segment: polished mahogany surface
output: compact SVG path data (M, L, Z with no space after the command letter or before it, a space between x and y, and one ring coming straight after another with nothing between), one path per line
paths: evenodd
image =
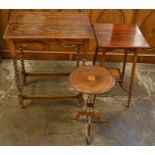
M127 24L103 24L97 23L93 25L95 34L96 34L96 37L98 44L99 47L110 48L149 48L149 45L145 39L143 35L139 29L137 25Z
M80 13L74 14L66 14L54 13L52 14L48 12L21 12L14 15L10 20L5 33L4 38L7 39L25 39L29 38L34 39L81 39L89 39L94 37L89 20L88 16L85 14Z
M104 67L94 66L82 66L74 70L71 74L69 78L71 84L74 89L82 93L87 94L96 94L105 92L111 89L113 86L115 82L115 81L113 77L108 70L107 71Z

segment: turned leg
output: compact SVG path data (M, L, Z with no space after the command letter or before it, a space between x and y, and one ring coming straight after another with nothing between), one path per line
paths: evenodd
M87 129L86 134L86 140L88 146L91 142L91 136L90 138L91 134L90 135L91 131L91 114L87 114L86 118L87 116L87 124L86 131Z
M94 115L93 111L94 113L94 106L96 98L96 95L89 95L87 98L86 104L87 106L86 116L87 122L87 130L86 137L86 141L88 145L91 143L91 121L92 113Z
M15 59L13 59L13 63L15 74L15 78L18 91L18 95L19 103L23 109L24 106L23 102L22 89L22 85L20 77L20 75L18 67L17 60Z
M81 93L80 95L79 93L77 106L79 107L83 106L84 102L83 98L83 94Z
M23 49L21 46L19 49L19 58L21 66L22 76L22 81L25 86L26 84L26 76L25 67L23 53Z
M98 121L101 116L101 113L97 111L95 111L93 107L92 111L90 111L88 112L88 108L87 101L88 103L88 99L89 95L85 101L83 98L83 108L81 110L77 111L77 112L74 118L75 120L79 120L80 118L80 116L87 116L87 113L89 113L91 116L92 117L94 117L98 119ZM94 99L94 103L95 105L95 101Z
M97 111L94 110L94 107L96 99L96 95L87 95L87 97L85 101L84 100L84 105L82 110L80 110L77 112L75 117L74 118L74 119L79 120L80 116L85 116L86 120L86 143L89 145L91 142L91 127L92 117L94 117L98 119L101 123L103 123L107 122L106 120L100 121L101 113Z

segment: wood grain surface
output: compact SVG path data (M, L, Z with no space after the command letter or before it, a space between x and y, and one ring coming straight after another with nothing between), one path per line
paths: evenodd
M96 66L82 66L74 70L71 74L69 78L71 84L74 89L81 93L88 94L95 94L102 93L106 92L112 88L115 82L114 78L113 77L110 73L109 71L102 67Z
M149 48L149 44L148 44L140 30L137 25L131 24L102 24L97 23L93 25L99 47L110 48L145 48Z
M55 14L51 14L47 12L22 12L24 13L19 13L14 16L11 18L5 33L4 35L4 39L30 39L28 38L35 39L84 39L88 39L93 38L93 34L91 30L91 26L87 15L78 13L79 14L69 14L65 15L56 13Z

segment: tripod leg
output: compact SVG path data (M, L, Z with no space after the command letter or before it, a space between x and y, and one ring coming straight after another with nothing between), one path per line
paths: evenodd
M90 136L91 130L91 115L88 114L87 117L87 131L86 140L88 146L91 142L91 138Z

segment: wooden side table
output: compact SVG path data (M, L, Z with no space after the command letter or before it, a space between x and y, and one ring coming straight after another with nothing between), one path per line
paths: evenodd
M100 113L100 112L95 111L94 108L96 97L99 94L104 93L108 91L114 86L115 80L108 70L105 69L105 68L97 66L82 66L76 69L71 73L69 78L71 86L77 91L83 95L84 94L88 96L85 103L83 110L79 111L78 112L76 117L78 120L81 115L85 115L87 120L87 131L86 138L87 144L90 144L91 140L90 138L91 128L91 119L92 117L96 117L99 118L101 114Z
M51 14L48 12L21 12L14 15L10 20L7 27L4 35L4 39L6 39L9 47L11 56L13 60L14 67L17 86L19 95L18 94L20 104L23 108L23 100L34 99L62 99L70 97L75 97L79 98L79 96L72 95L64 96L37 96L39 95L33 96L23 94L23 89L27 76L62 76L69 75L69 73L35 73L26 72L24 63L24 59L23 55L24 49L28 47L30 42L34 43L35 42L43 42L43 43L47 41L52 43L55 42L57 43L55 44L65 48L73 48L77 54L76 62L77 62L76 66L78 67L80 62L80 52L86 52L88 49L90 39L94 39L94 37L89 20L88 16L84 14L80 13L74 14L58 14L60 13ZM20 62L22 70L20 71L17 62L19 54ZM22 71L22 78L19 76Z
M93 27L94 27L94 31L96 38L97 43L97 47L95 53L93 64L95 65L96 60L98 52L98 49L101 48L103 53L102 57L101 58L104 63L105 59L105 54L106 50L111 49L125 49L125 53L123 66L122 75L118 69L110 69L110 71L116 78L121 84L123 81L124 76L125 72L125 68L127 60L127 56L129 51L133 52L134 55L132 64L132 71L131 75L129 92L128 101L128 106L126 107L130 107L131 99L132 94L133 90L135 75L136 66L138 50L136 49L145 48L149 48L149 45L145 39L143 35L139 29L137 25L125 24L94 24Z

